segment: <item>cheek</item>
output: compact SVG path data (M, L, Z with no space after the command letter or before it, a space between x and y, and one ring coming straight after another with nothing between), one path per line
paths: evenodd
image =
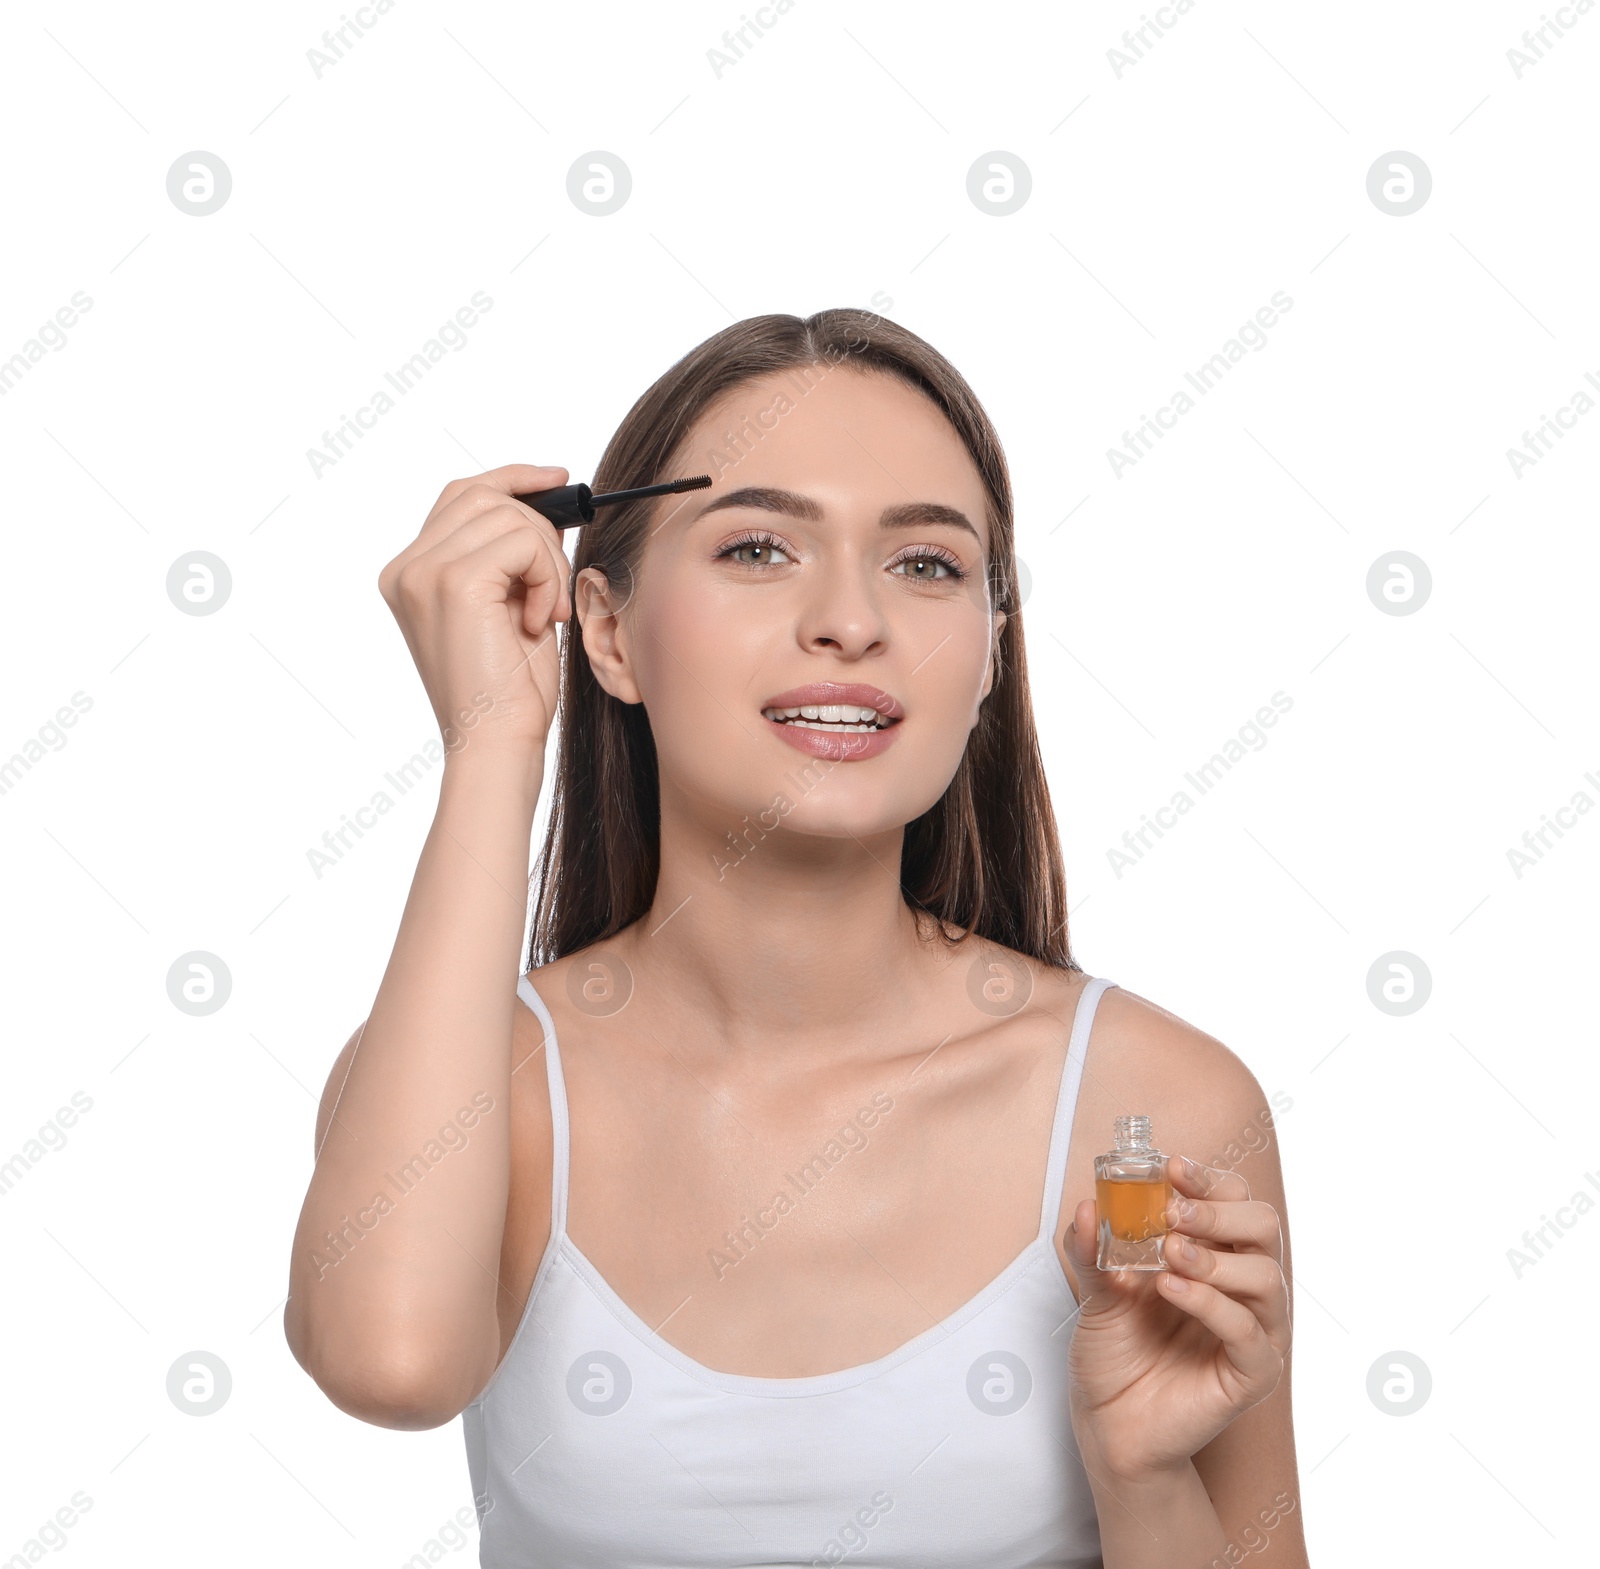
M937 631L937 648L917 672L911 692L922 711L936 718L941 729L958 733L958 744L964 743L966 731L975 723L981 706L990 646L988 624L979 614L963 613ZM920 653L909 661L912 667L923 657Z
M722 742L737 737L741 723L748 731L760 717L754 705L760 699L755 690L774 662L760 625L746 625L737 610L704 595L676 594L668 590L640 609L635 625L635 664L644 701L652 717L658 747L692 735L696 749L703 752L708 742Z

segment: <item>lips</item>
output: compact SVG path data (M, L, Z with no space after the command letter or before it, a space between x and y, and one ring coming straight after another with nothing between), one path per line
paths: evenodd
M761 705L762 709L847 704L876 709L889 726L904 718L905 710L899 701L880 687L859 683L814 682L784 691L769 698Z
M790 708L844 706L875 710L880 718L879 726L856 729L826 729L813 725L767 720L786 744L812 757L831 762L863 761L879 756L898 740L898 727L904 717L904 707L882 688L862 683L813 682L776 694L762 705L763 714Z

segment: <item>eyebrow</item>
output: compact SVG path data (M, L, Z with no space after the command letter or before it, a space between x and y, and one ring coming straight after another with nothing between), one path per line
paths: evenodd
M729 492L707 504L697 516L702 517L719 510L734 507L754 508L788 515L812 522L822 521L823 508L814 498L786 489L767 487L744 487ZM911 528L930 525L951 527L965 531L981 544L981 536L966 515L958 509L937 502L915 501L885 508L879 519L879 527L889 529Z

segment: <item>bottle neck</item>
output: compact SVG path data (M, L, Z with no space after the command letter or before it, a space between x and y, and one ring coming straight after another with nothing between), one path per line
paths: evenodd
M1151 1139L1152 1130L1150 1118L1145 1115L1131 1114L1117 1117L1114 1122L1115 1147L1118 1153L1135 1154L1147 1153L1153 1150Z

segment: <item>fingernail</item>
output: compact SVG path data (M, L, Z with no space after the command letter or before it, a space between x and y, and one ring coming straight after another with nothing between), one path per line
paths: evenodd
M1182 1157L1182 1167L1185 1174L1189 1178L1194 1179L1198 1177L1198 1168L1192 1160L1186 1157Z
M1198 1257L1198 1250L1195 1244L1186 1237L1180 1239L1179 1246L1180 1256L1188 1262Z
M1166 1273L1163 1278L1168 1289L1178 1292L1186 1291L1189 1287L1189 1282L1182 1277L1171 1273Z

